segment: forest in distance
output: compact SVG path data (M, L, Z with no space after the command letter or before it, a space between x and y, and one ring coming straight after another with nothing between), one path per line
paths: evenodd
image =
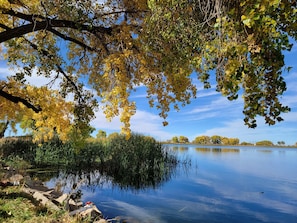
M264 140L258 141L254 143L248 142L244 142L246 141L240 142L240 138L230 138L223 136L216 135L210 136L200 135L202 136L198 136L192 141L190 141L188 137L184 136L173 136L172 138L165 141L162 141L162 143L167 144L188 144L209 145L213 145L234 146L240 145L243 146L272 146L297 147L297 142L293 145L286 145L285 141L277 141L277 144L274 144L272 141L268 140ZM95 137L90 137L89 140L94 140L105 141L109 139L113 138L120 134L121 133L114 132L107 135L107 133L103 130L98 130L98 131ZM152 138L154 137L148 136L144 136L148 138Z
M165 142L165 143L180 144L189 144L210 145L230 145L253 146L278 146L293 147L297 147L297 142L293 145L286 145L285 141L277 141L277 144L275 144L271 141L269 140L264 140L258 141L254 143L246 142L245 141L241 142L238 138L230 138L222 136L216 135L211 136L207 136L201 135L203 136L197 136L191 143L187 136L175 136Z

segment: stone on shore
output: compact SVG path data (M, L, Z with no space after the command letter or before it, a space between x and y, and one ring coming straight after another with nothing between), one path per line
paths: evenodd
M94 223L106 223L110 221L104 219L101 211L91 202L87 202L85 206L83 206L83 203L80 199L80 197L75 196L72 194L63 194L60 192L53 189L50 189L44 185L42 181L33 180L28 176L24 176L20 174L15 174L7 173L6 176L0 179L0 186L5 187L15 185L22 185L22 191L27 194L33 197L37 201L44 206L50 209L58 211L66 207L66 210L68 210L70 216L77 216L83 219L88 218Z
M87 205L76 210L70 212L69 215L72 216L77 215L83 218L88 218L94 220L98 220L103 219L103 217L102 213L95 205L91 204L92 205Z
M97 221L92 222L94 223L107 223L108 221L102 218L103 219L101 219Z
M54 200L56 201L61 205L63 205L66 201L68 197L68 195L66 194L62 194L61 196Z
M10 183L14 185L20 185L21 179L22 181L24 177L22 175L18 174L16 174L12 175L9 179Z
M37 199L36 200L41 202L41 204L51 209L59 211L61 209L50 200L41 193L37 191L36 190L33 194L33 198Z

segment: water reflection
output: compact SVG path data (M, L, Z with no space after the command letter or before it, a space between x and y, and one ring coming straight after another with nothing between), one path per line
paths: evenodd
M268 153L272 153L272 150L266 149L261 149L256 151L259 151L257 152Z
M97 170L90 173L81 173L68 176L60 172L55 181L66 179L70 184L64 187L71 187L73 183L79 181L83 187L84 200L93 200L106 216L113 217L118 215L127 216L128 221L163 223L164 222L215 222L219 223L228 222L262 222L296 222L297 216L296 210L297 202L297 180L296 176L297 162L297 154L295 150L245 148L208 147L174 146L170 147L180 159L188 157L192 163L198 163L198 172L194 165L183 166L187 171L181 171L180 165L171 166L165 166L161 168L156 168L157 173L148 172L155 179L150 181L148 177L138 177L133 173L127 172L128 177L114 175L103 170ZM139 190L135 194L135 188L147 188Z
M182 152L187 152L189 149L189 147L185 146L173 146L172 149L174 151L179 152L177 151Z
M201 147L196 147L195 150L199 153L239 153L240 151L240 149L232 148L219 148L213 147L215 148Z
M174 175L176 171L176 164L169 165L164 165L146 172L142 171L142 174L138 174L134 172L127 172L123 175L118 172L111 172L111 169L79 170L74 171L64 170L60 170L52 171L48 173L46 178L42 179L45 181L50 181L52 187L59 187L59 191L69 191L69 188L78 187L84 186L93 189L112 186L113 187L118 187L123 190L123 189L136 190L145 190L151 188L158 188L164 183L170 180ZM38 172L33 175L40 175Z
M192 164L185 158L178 160L175 155L166 149L164 153L157 154L153 158L133 159L129 159L129 162L122 163L121 165L114 165L114 163L107 162L103 165L96 169L63 169L52 171L47 173L46 178L43 178L44 182L51 177L51 181L63 186L63 189L70 188L74 185L93 187L93 188L111 185L114 187L119 187L122 191L123 189L132 190L138 190L155 189L171 179L176 173L177 166L181 166L186 169ZM34 173L38 175L38 172Z

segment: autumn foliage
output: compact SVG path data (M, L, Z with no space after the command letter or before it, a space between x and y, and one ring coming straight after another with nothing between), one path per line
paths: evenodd
M160 1L152 0L89 1L59 0L52 1L34 0L0 0L0 56L15 73L4 80L0 79L0 120L7 121L14 127L19 122L23 128L34 133L35 140L47 140L58 134L62 139L86 137L93 130L89 123L94 117L94 111L99 107L109 120L119 115L123 124L122 131L130 135L130 118L135 114L137 106L129 95L140 86L146 86L148 103L158 109L165 125L168 112L190 103L197 93L197 87L193 78L193 71L206 88L210 87L209 77L215 73L217 90L231 100L237 99L240 91L244 100L243 114L245 124L252 128L256 127L256 116L263 116L267 124L272 125L282 120L281 114L290 110L278 100L286 89L286 85L282 76L284 69L284 51L293 48L289 38L297 39L296 17L297 11L296 0L249 0L239 1L209 0L205 1L169 0ZM28 81L28 76L37 75L48 79L48 84L41 86L32 86ZM58 90L51 88L58 85Z

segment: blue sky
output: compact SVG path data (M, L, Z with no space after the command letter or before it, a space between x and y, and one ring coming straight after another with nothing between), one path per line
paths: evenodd
M168 121L169 125L165 127L161 124L163 120L158 116L159 111L154 108L149 107L144 87L139 87L136 92L130 98L136 102L137 110L136 114L132 117L131 124L131 131L152 136L159 140L166 140L170 139L174 136L187 136L191 142L196 136L207 135L207 136L218 135L228 137L239 138L241 143L244 141L253 143L263 140L269 140L276 144L279 141L283 141L288 145L294 145L297 141L297 47L296 42L291 52L285 52L286 66L292 66L293 68L289 73L284 71L284 77L287 84L287 90L281 99L284 105L288 105L291 109L291 113L283 114L284 121L272 126L264 124L263 118L259 117L257 122L258 126L256 129L250 129L244 125L242 112L243 106L243 101L240 96L237 101L229 101L219 93L215 91L215 84L214 82L211 89L204 90L201 84L193 74L193 81L197 84L198 88L197 98L193 100L191 104L181 108L179 112L173 110L169 112ZM98 130L104 130L109 134L113 132L119 132L121 125L118 116L110 122L106 120L101 110L96 113L96 119L92 121L92 125ZM4 61L0 61L0 79L4 79L8 75L14 73L6 67ZM30 83L38 85L47 83L47 80L33 75L30 79Z

